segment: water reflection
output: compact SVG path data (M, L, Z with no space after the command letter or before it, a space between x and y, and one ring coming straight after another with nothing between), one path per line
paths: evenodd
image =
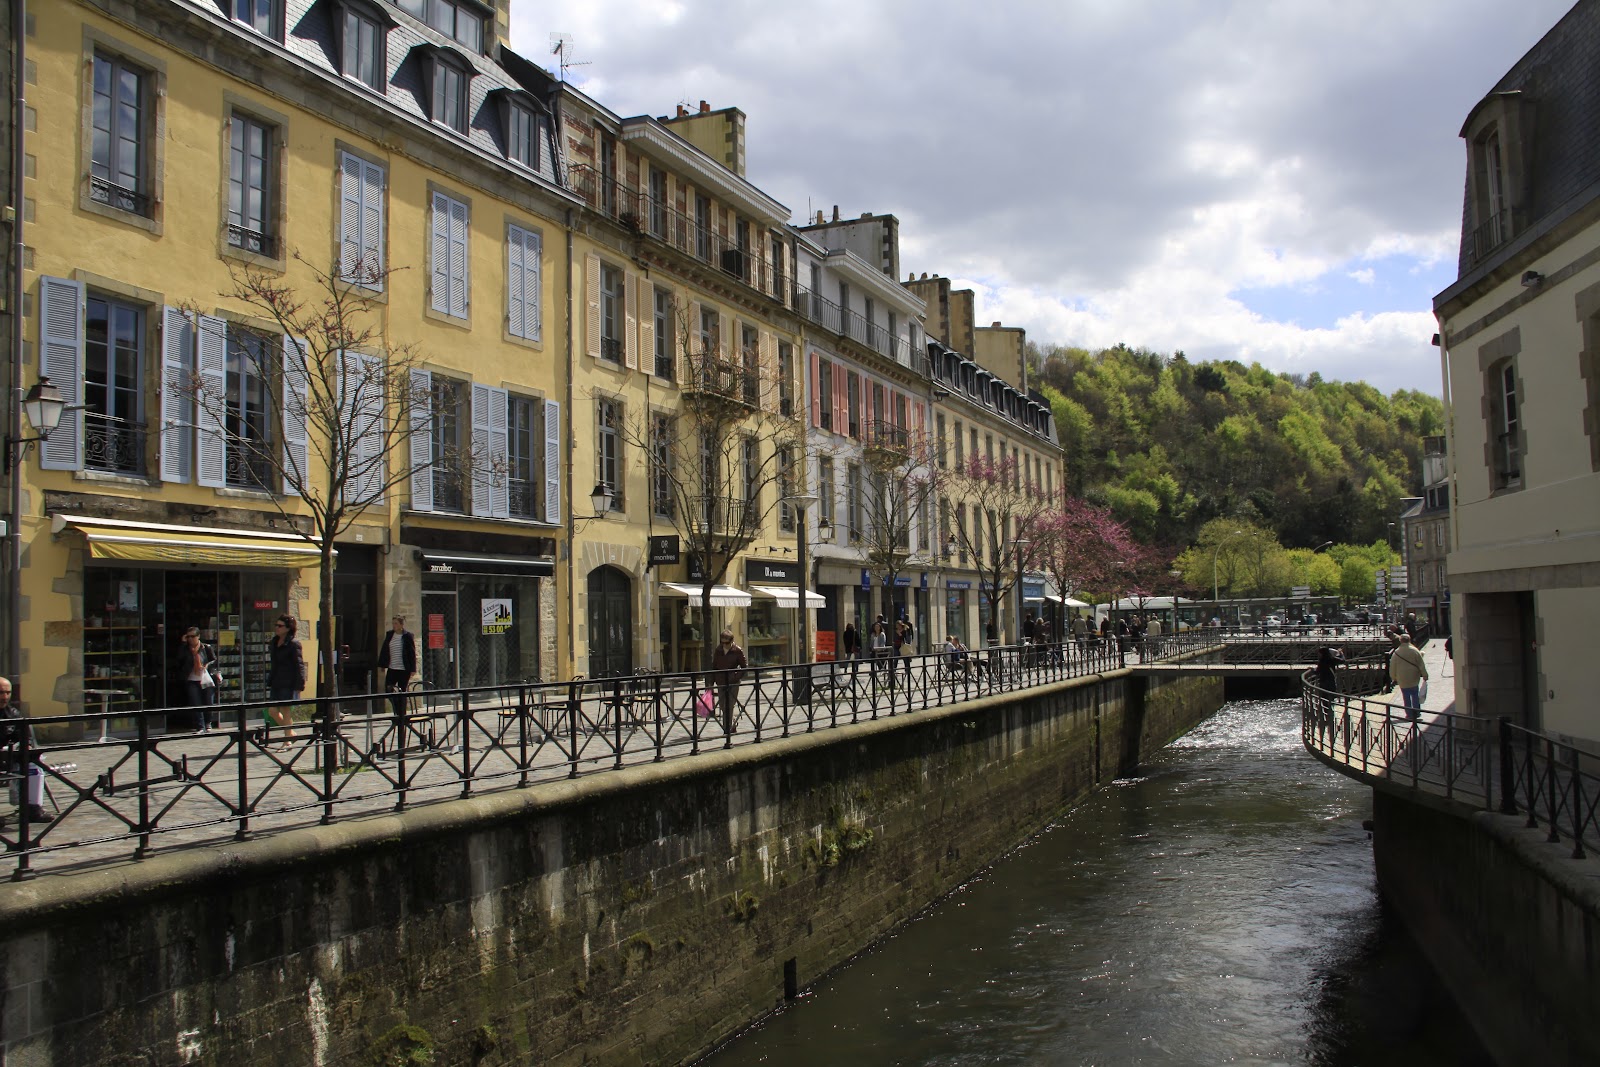
M1488 1063L1401 930L1383 920L1362 820L1371 809L1368 791L1306 757L1299 743L1297 703L1235 702L1141 769L1142 777L1117 782L905 928L703 1062L708 1067L744 1065L1191 1064L1445 1065Z

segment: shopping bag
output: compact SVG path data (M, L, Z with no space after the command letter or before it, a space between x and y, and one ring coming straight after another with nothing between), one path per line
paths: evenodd
M1419 687L1419 701L1423 703L1427 702L1428 690L1428 679L1425 678L1421 680Z
M704 719L712 716L715 706L715 698L712 690L708 688L700 692L695 705L697 714Z

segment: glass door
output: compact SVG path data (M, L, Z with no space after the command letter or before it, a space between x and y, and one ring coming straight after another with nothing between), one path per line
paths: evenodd
M424 686L430 689L448 689L458 687L457 659L457 592L452 588L448 590L425 590L422 599L421 675Z

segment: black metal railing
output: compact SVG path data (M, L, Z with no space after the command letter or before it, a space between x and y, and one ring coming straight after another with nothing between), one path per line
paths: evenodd
M117 473L139 475L144 473L145 463L147 425L84 409L81 415L83 422L84 465L88 469Z
M228 225L228 245L250 253L272 258L277 257L278 245L277 238L269 234L232 223Z
M261 727L269 702L224 705L219 728L197 734L202 709L124 710L109 719L93 713L31 718L0 772L19 792L29 774L37 774L48 821L41 824L23 803L20 820L0 830L0 838L18 880L43 867L64 871L321 822L509 789L906 714L1111 670L1123 665L1114 646L1065 643L757 668L740 673L699 671L476 688L383 693L296 701L290 726ZM1193 633L1160 639L1161 654L1191 653L1215 646L1213 634Z
M274 488L273 482L274 466L270 458L255 449L241 446L228 448L225 461L225 484L231 487L270 490ZM263 443L257 447L268 447Z
M845 336L901 364L909 365L912 357L909 341L892 333L884 326L873 322L857 312L843 307L804 286L795 284L794 306L806 317L829 332Z
M903 456L908 455L911 447L910 431L886 420L874 420L866 422L864 441L869 449L887 452Z
M91 201L145 217L149 217L151 213L151 201L148 195L138 190L121 186L106 179L91 175L89 179L89 197Z
M1302 694L1302 739L1307 750L1349 776L1375 783L1391 783L1461 803L1465 809L1525 815L1528 828L1545 827L1549 842L1571 841L1571 857L1581 859L1600 844L1600 775L1596 774L1595 756L1503 719L1494 720L1448 712L1412 712L1375 694L1331 692L1318 688L1312 675L1305 676Z
M1476 263L1484 258L1514 235L1518 209L1513 205L1489 216L1485 221L1470 232L1467 239L1467 256L1470 262Z

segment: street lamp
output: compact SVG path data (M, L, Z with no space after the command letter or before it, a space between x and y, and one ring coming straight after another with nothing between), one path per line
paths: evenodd
M21 400L21 409L28 423L38 435L34 437L6 437L6 466L9 473L14 473L26 451L26 445L47 440L49 436L57 427L61 417L68 405L48 376L42 376L29 390Z
M36 433L34 437L6 434L4 442L4 464L10 484L8 524L5 533L7 544L7 608L10 617L7 626L6 670L20 689L21 657L20 621L22 617L20 576L22 552L21 539L21 482L18 471L28 444L45 441L58 426L62 415L69 408L60 392L47 376L41 376L21 399L19 407L27 422ZM22 427L14 414L10 426Z
M1023 604L1023 550L1032 542L1028 539L1019 537L1012 542L1016 550L1016 623L1015 637L1018 644L1022 642Z
M1220 540L1214 548L1213 559L1213 596L1214 610L1218 610L1217 606L1220 600L1217 576L1217 567L1220 550L1227 542L1235 537L1243 535L1244 531L1240 530L1235 530Z
M810 649L808 587L809 577L808 544L810 533L807 521L807 510L819 502L819 497L812 494L797 494L786 499L797 510L798 530L799 600L800 662L808 665L811 659Z

